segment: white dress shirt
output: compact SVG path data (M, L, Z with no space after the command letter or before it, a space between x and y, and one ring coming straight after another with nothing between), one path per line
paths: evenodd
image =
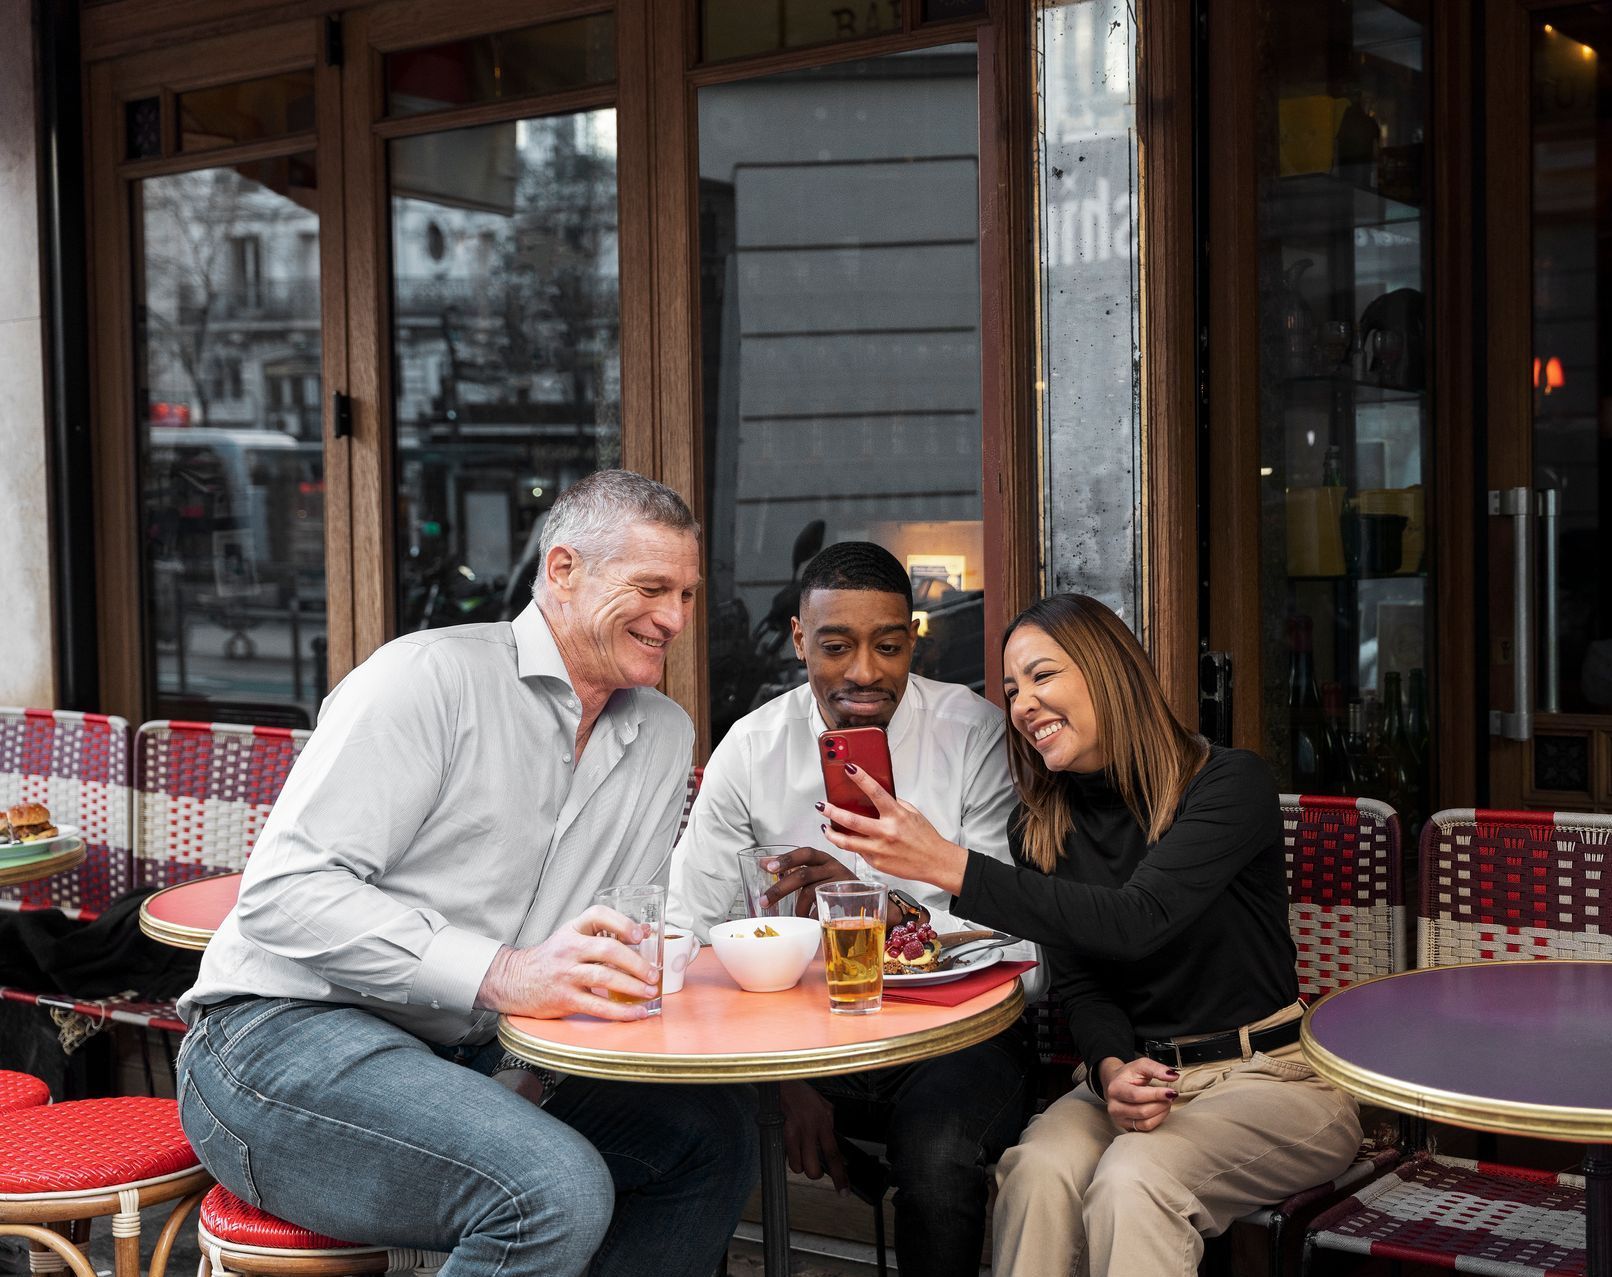
M736 852L755 846L815 847L828 852L860 878L898 888L927 908L936 931L967 929L974 925L950 912L951 897L935 885L880 874L861 857L833 847L820 830L825 818L813 805L825 799L817 737L828 728L808 684L781 695L738 721L712 752L683 835L673 854L667 922L690 928L704 941L711 925L726 918L741 886ZM897 796L918 808L946 840L1010 864L1006 826L1018 802L1009 776L1003 712L967 688L912 676L886 730ZM1026 997L1039 998L1046 982L1039 966L1025 975ZM1006 957L1037 959L1036 947L1027 943L1009 948Z
M197 984L181 999L180 1012L191 1023L199 1006L242 993L359 1005L427 1040L446 1044L489 1040L497 1015L474 1009L476 993L500 946L538 944L589 906L596 891L613 884L663 882L687 786L693 728L682 708L651 688L618 690L601 713L580 760L573 761L581 706L546 621L534 603L512 622L462 626L402 636L381 648L333 689L248 861L238 903L206 950Z

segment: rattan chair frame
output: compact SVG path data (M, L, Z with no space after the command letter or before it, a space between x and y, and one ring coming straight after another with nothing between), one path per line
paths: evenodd
M51 1224L87 1225L93 1218L113 1217L115 1277L140 1277L140 1211L149 1206L177 1200L159 1238L148 1277L163 1277L169 1253L180 1226L214 1182L203 1168L198 1167L166 1176L90 1190L33 1194L0 1194L0 1234L24 1237L30 1242L32 1272L48 1272L56 1266L41 1257L51 1251L81 1277L95 1277L95 1271L73 1237L45 1226Z
M362 1246L334 1249L283 1249L246 1245L217 1239L198 1223L198 1240L202 1255L198 1277L229 1277L232 1273L252 1277L342 1277L395 1272L434 1273L446 1259L446 1255L420 1251L406 1252L378 1246Z

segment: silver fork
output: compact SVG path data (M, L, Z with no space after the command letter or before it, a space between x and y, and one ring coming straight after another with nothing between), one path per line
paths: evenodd
M964 943L951 950L949 955L954 965L964 956L973 959L992 950L1005 948L1022 942L1020 938L996 931L991 937Z

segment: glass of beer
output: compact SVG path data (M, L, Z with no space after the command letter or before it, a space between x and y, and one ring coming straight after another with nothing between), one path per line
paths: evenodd
M882 998L886 900L886 888L883 884L858 881L837 881L817 887L818 914L824 933L825 969L831 1012L846 1014L865 1014L880 1011Z
M666 887L658 885L623 885L599 891L594 898L594 903L610 908L624 915L632 922L648 924L651 931L637 946L638 954L652 964L655 970L656 995L649 998L605 989L606 996L612 1001L645 1005L651 1014L659 1014L662 1006L661 988L663 967L664 923Z

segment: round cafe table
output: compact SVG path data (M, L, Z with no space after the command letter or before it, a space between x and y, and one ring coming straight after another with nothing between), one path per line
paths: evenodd
M142 903L139 915L139 929L149 937L162 943L183 949L204 950L219 926L235 905L243 875L238 872L174 885L154 893Z
M9 886L38 881L78 866L85 859L85 848L82 839L74 837L53 842L39 850L39 854L8 862L0 860L0 886ZM10 852L19 850L14 844L8 844L4 850Z
M780 1081L841 1074L914 1062L955 1051L992 1037L1010 1025L1022 1011L1025 996L1018 980L1003 983L955 1007L885 1001L882 1011L866 1015L839 1015L829 1012L822 961L816 959L794 989L771 994L745 993L734 984L712 954L706 953L687 972L683 990L665 997L661 1016L625 1024L578 1015L560 1019L503 1016L498 1035L507 1050L533 1063L584 1076L652 1083L756 1083L759 1103L764 1260L767 1277L785 1277L789 1270L789 1229Z
M1478 1130L1582 1143L1586 1194L1588 1272L1591 1277L1612 1277L1612 961L1547 960L1488 962L1416 970L1369 980L1336 991L1316 1003L1305 1016L1301 1037L1304 1052L1318 1075L1358 1098L1424 1118Z

